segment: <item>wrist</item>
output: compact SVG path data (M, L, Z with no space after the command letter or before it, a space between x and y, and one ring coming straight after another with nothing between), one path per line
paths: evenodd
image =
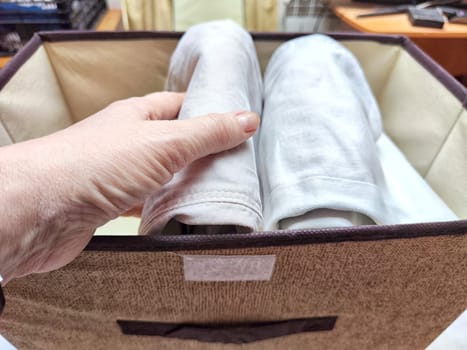
M44 207L44 202L41 193L48 186L39 186L39 180L35 178L33 170L34 166L27 145L19 144L0 148L0 194L0 243L0 273L3 277L5 283L13 278L18 277L34 269L34 265L39 264L41 258L40 249L46 242L45 235L41 234L52 220L53 214L43 215L49 211Z

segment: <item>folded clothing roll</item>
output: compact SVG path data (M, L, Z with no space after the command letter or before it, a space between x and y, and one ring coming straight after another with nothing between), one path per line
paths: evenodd
M384 200L392 206L391 211L392 215L385 224L403 224L423 222L448 221L459 219L413 167L398 148L386 134L382 134L376 144L378 157L384 174L385 184L382 188ZM372 220L357 212L325 209L316 209L303 215L282 219L279 226L283 229L301 229L333 227L343 227L375 224Z
M258 167L263 196L264 218L265 229L298 229L376 224L395 224L426 221L452 220L456 217L418 174L382 131L382 123L377 103L357 61L347 49L329 37L318 35L312 35L286 42L273 54L266 71L264 82L264 108L258 143Z
M257 231L262 229L262 211L253 140L249 141L229 151L207 157L197 161L175 175L171 182L156 193L152 194L145 204L143 209L140 233L212 233ZM191 27L181 39L171 59L168 75L167 89L171 91L186 91L185 99L178 118L185 119L207 114L246 110L255 112L260 115L262 106L262 81L260 68L251 36L243 29L231 21L215 21Z
M375 143L383 131L378 107L357 61L349 51L331 38L321 35L311 35L292 40L278 48L269 62L264 79L264 108L258 143L258 165L263 195L265 229L289 228L281 226L281 220L300 216L317 209L327 209L360 213L378 223L384 223L389 214L379 187L383 176L376 152ZM332 216L332 220L324 220L328 227L336 218Z

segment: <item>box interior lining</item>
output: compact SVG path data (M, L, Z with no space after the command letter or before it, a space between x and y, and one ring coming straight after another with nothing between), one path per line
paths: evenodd
M145 39L134 40L82 40L45 42L18 70L0 92L0 146L45 135L68 126L96 112L115 100L163 90L171 54L175 48L178 39ZM467 195L457 190L467 176L467 159L462 154L467 145L466 139L458 136L467 134L467 115L461 102L437 79L400 46L362 40L342 40L343 44L352 51L362 66L381 109L385 130L419 172L460 218L467 218ZM281 44L281 40L255 40L261 66L264 70L271 53ZM446 165L451 159L456 161L454 169L447 174ZM444 150L449 148L449 155Z
M64 99L63 92L59 84L45 48L41 45L32 55L29 60L21 66L0 92L0 118L8 138L0 137L0 146L42 136L64 128L72 124L71 113Z

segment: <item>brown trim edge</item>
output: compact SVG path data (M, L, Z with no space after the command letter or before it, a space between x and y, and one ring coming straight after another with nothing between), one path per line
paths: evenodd
M183 34L183 32L161 31L97 31L75 30L62 30L60 31L45 31L37 33L44 42L82 41L95 41L118 40L128 40L133 39L137 40L154 39L179 39Z
M47 42L76 41L123 40L133 39L137 40L152 39L179 39L185 32L163 31L95 31L68 30L66 31L46 31L38 33L42 40ZM322 33L293 32L289 33L277 32L250 32L254 40L274 41L278 40L283 41L312 34L321 34L330 36L337 40L369 40L387 44L393 44L402 45L405 39L405 36L395 35L383 35L364 33L346 33L342 32Z
M199 235L182 235L112 236L94 236L84 250L89 251L136 252L157 251L207 250L222 249L236 249L258 247L288 246L310 244L323 244L349 242L379 241L401 239L411 239L425 237L450 236L467 236L467 219L458 221L394 225L378 225L323 229L270 231L266 232L255 232L247 234Z
M32 38L29 41L0 71L0 90L4 87L17 71L34 53L40 46L42 42L41 38L38 34L34 34Z
M195 340L203 342L231 344L243 344L290 335L307 332L312 332L329 331L333 330L338 316L329 316L327 317L318 317L286 320L282 321L250 323L210 324L184 323L183 324L158 322L127 320L116 320L123 334L127 335L154 336L190 340Z

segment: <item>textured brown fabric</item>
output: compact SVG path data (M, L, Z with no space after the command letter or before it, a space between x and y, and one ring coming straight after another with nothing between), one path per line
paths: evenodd
M467 303L467 280L464 275L467 268L467 235L461 235L365 242L347 242L296 246L214 251L178 252L83 252L77 260L61 270L41 275L35 275L12 281L5 289L7 305L0 324L0 332L21 349L145 349L151 346L166 349L295 349L312 347L319 349L423 349L451 322L461 313ZM122 335L115 320L120 319L171 322L252 322L323 316L336 315L338 319L334 330L329 332L298 334L239 346L200 343L196 341ZM277 254L277 260L272 280L265 282L184 282L181 254Z

